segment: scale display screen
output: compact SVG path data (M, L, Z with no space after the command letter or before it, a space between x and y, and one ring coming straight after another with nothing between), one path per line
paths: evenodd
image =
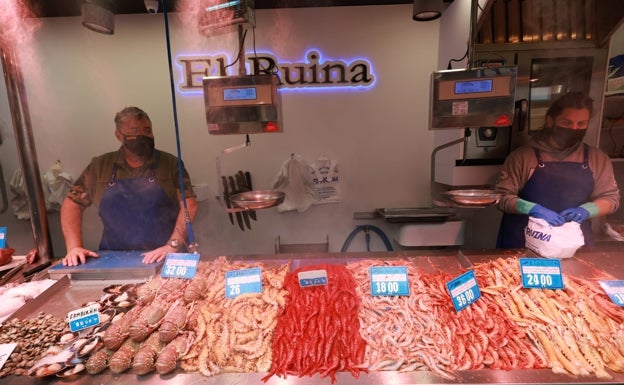
M455 94L466 94L488 92L493 92L493 79L482 79L484 80L460 81L455 82Z
M257 91L255 87L247 87L243 88L227 88L223 89L223 100L226 101L255 100L257 99Z

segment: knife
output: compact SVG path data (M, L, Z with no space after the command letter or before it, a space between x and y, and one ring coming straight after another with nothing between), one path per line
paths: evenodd
M238 188L238 192L244 192L249 191L249 190L246 183L245 177L242 171L237 171L239 172L235 175L236 183ZM243 219L247 228L251 230L250 222L249 217L249 210L244 210L242 213Z
M237 193L236 187L236 183L233 176L228 176L228 180L230 185L232 195ZM246 231L245 230L243 223L242 216L240 211L236 211L236 217L238 224L242 231Z
M230 209L231 207L230 195L227 180L225 176L222 176L222 182L224 189L224 191L223 198L227 208ZM232 225L234 224L233 215L230 211L228 214L230 221Z
M251 176L250 172L248 171L247 171L244 173L246 184L250 191L253 191ZM249 217L255 221L257 220L257 218L255 210L249 210Z

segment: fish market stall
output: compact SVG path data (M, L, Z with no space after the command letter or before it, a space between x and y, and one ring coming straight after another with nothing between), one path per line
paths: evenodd
M521 251L479 250L429 250L364 253L278 254L263 256L235 256L200 259L196 275L191 279L153 277L146 280L74 279L64 276L34 304L28 304L13 315L13 319L63 319L71 311L97 302L103 318L100 324L77 334L60 332L65 342L45 361L32 362L27 374L4 377L12 384L114 384L155 383L284 384L316 384L321 383L358 384L488 383L515 384L624 383L623 309L608 300L598 282L622 279L624 270L618 262L624 252L609 246L582 251L576 257L560 261L564 289L523 289L518 260L539 260ZM450 296L452 282L467 273L472 273L481 295L459 309ZM236 293L233 276L238 284L261 283L261 291ZM406 280L387 278L400 276L404 271ZM98 353L104 361L92 362Z

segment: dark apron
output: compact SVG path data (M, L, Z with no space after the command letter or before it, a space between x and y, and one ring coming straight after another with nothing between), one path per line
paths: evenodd
M100 244L100 250L151 250L166 244L174 229L179 210L178 204L169 198L156 179L155 172L158 162L158 154L156 150L154 163L151 168L149 176L125 179L116 179L117 165L114 163L110 181L103 195L99 208L99 215L103 223L104 230Z
M558 161L544 162L539 151L535 149L538 165L534 172L518 195L522 199L539 204L544 207L558 213L566 209L576 207L588 201L594 188L593 176L588 164L588 146L584 143L584 158L582 163L576 162ZM525 248L525 228L528 222L528 215L505 213L502 218L497 241L497 248ZM591 230L591 222L587 220L581 224L586 245L591 245L593 241Z

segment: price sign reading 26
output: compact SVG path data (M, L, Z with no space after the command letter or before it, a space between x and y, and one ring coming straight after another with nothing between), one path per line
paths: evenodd
M469 271L450 281L446 285L452 299L456 311L460 311L480 298L481 294L473 271L469 269Z
M406 266L374 266L369 269L371 286L371 294L374 296L393 296L397 295L402 296L409 296L409 290L407 268Z
M519 259L523 288L559 289L563 289L563 282L561 272L561 267L560 260L556 259L522 258Z
M239 295L247 293L261 293L262 289L261 268L250 268L247 269L227 271L225 280L226 288L226 298L230 299L235 298Z

